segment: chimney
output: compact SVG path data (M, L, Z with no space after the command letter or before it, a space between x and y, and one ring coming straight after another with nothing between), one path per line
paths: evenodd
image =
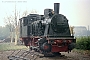
M59 14L59 3L54 3L54 12L55 14Z

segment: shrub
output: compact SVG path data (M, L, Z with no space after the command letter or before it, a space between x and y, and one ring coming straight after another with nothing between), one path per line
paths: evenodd
M79 37L81 38L77 38L76 44L76 48L79 49L90 50L90 37Z

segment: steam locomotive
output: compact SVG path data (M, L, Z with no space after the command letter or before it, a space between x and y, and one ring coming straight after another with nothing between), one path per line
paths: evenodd
M23 17L19 19L20 21L20 40L26 45L24 46L29 46L30 48L30 50L34 50L38 52L40 52L44 54L52 53L53 54L61 52L69 52L75 47L76 39L75 40L74 36L71 35L69 26L68 21L68 19L66 18L67 17L61 14L59 14L59 5L61 4L57 3L54 3L54 12L53 9L45 9L44 11L44 15L34 14L30 14L25 17Z

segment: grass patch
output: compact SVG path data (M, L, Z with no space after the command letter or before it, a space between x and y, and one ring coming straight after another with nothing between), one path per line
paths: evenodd
M90 50L86 50L78 49L73 49L73 53L74 52L82 54L90 55Z
M23 45L14 45L14 43L0 43L0 51L1 51L14 50L23 49L27 49L27 47Z

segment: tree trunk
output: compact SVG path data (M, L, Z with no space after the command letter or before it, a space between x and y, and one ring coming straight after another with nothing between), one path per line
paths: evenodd
M15 31L15 45L17 45L17 35Z
M17 31L18 33L17 26L15 29L15 45L17 45L18 36Z
M10 33L11 37L10 35L11 40L11 44L13 41L13 32L10 32L11 34Z

